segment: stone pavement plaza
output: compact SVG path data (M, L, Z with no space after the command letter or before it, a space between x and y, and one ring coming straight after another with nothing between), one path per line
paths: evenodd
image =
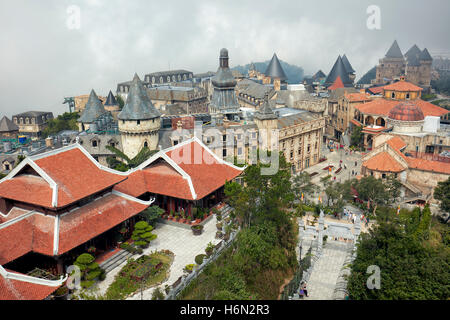
M164 291L165 285L172 285L179 277L183 275L183 269L188 264L195 264L195 256L199 254L204 254L208 243L211 242L216 245L222 240L214 238L217 230L216 225L217 220L214 214L211 219L204 225L204 229L202 234L198 236L194 236L192 230L171 225L158 223L156 227L152 232L157 235L157 238L151 242L149 247L144 250L143 254L149 254L154 251L158 251L166 249L172 251L175 255L170 271L169 279L158 286ZM113 281L115 276L123 267L126 263L126 261L107 274L106 279L98 284L99 294L104 294L109 286ZM153 290L157 287L153 287L143 291L143 300L151 300ZM132 300L141 300L141 293L140 291L127 299ZM132 258L137 259L140 255L136 255Z

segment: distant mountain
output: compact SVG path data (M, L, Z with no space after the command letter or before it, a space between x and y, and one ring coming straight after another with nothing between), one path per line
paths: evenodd
M298 84L303 80L304 76L304 72L303 68L293 65L287 63L281 60L280 59L280 63L288 79L287 83L292 84ZM264 62L254 62L256 69L261 72L264 73L267 67L271 60L268 60ZM242 75L247 75L251 64L247 64L243 66L239 65L232 68L234 70L238 70Z
M376 78L376 66L371 69L363 76L360 79L357 83L360 84L371 84L371 80L372 80Z

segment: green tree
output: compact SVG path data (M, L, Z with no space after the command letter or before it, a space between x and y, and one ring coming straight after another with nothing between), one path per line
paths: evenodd
M150 226L154 227L157 220L165 211L158 206L156 205L154 205L141 212L139 215L144 218L144 219Z
M121 110L122 110L124 106L124 102L123 98L119 95L116 95L115 97L120 109Z
M314 194L317 189L316 185L312 183L310 175L306 172L301 172L301 173L293 177L293 191L297 200L301 198L301 194L303 193L305 197L308 195L310 196Z
M438 185L435 187L434 192L434 198L438 200L440 200L440 207L442 211L446 212L450 212L450 176L446 181L438 182Z
M51 135L54 135L64 130L78 130L77 120L80 116L78 112L74 112L70 113L66 112L54 119L49 120L46 128L42 132L43 139Z
M354 128L350 137L350 140L351 146L354 146L359 148L363 146L364 142L364 134L362 131L362 127L356 126Z
M394 196L396 196L398 192L398 186L393 180L389 180L389 182L385 182L381 179L377 179L372 176L366 176L368 177L363 177L360 181L356 183L355 187L358 193L360 198L365 201L369 201L373 209L373 214L375 215L376 210L379 205L389 203L394 200Z

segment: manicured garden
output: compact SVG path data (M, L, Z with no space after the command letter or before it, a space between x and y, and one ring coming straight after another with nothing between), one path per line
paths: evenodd
M142 289L144 290L162 283L167 279L172 262L174 257L173 253L167 250L163 250L149 255L144 255L136 259L130 258L127 263L116 276L112 284L108 288L104 298L110 300L122 300Z

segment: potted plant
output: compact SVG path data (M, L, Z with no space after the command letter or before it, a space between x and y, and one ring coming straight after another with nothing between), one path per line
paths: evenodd
M215 246L212 242L209 242L205 250L205 252L208 257L211 256L212 252L213 253Z
M187 273L191 273L193 271L194 265L195 264L189 264L185 266L183 270L184 271Z
M87 250L88 252L93 254L97 251L96 250L95 246L93 246L91 245Z
M186 217L186 222L187 224L191 224L192 218L189 216Z
M216 239L221 239L223 236L222 231L218 230L216 233Z
M216 224L216 226L217 230L221 231L222 229L222 225L223 227L222 222L221 224L220 222Z
M191 226L191 228L193 232L194 235L200 235L202 233L203 229L203 225L198 224L196 225Z
M180 217L179 221L180 223L184 223L185 221L185 212L182 210L180 213Z
M168 216L168 219L171 220L173 219L174 215L174 214L173 210L170 210L170 212Z
M66 300L69 292L69 288L68 290L67 286L64 285L60 287L54 292L54 299L59 300Z

